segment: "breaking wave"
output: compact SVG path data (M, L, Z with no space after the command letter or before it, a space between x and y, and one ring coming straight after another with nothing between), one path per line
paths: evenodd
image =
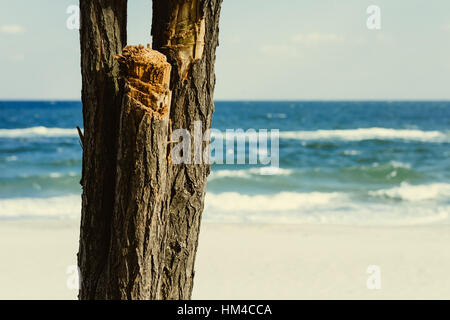
M20 129L0 129L0 138L24 138L45 137L78 137L77 129L57 128L50 128L39 126L40 127L35 127Z
M235 178L250 179L256 176L272 175L279 176L288 176L292 174L294 170L280 168L270 167L262 167L260 168L255 168L240 170L222 170L214 171L209 175L208 181L210 181L225 178Z
M448 132L434 131L425 131L413 129L401 129L379 128L360 128L358 129L334 130L299 131L290 131L280 132L280 138L302 140L347 140L351 141L372 140L405 140L427 142L450 142L450 136Z
M415 225L439 223L449 223L450 205L441 203L437 203L430 206L429 203L404 203L400 205L393 203L388 203L355 201L349 194L337 192L328 193L320 192L301 193L285 192L272 195L245 195L235 192L228 192L218 194L206 193L206 204L204 216L207 221L237 223L272 223L327 224L358 225Z
M76 218L80 216L81 208L81 195L68 195L64 196L47 198L23 198L1 199L0 202L0 218L5 219L42 218Z
M426 131L415 129L401 129L379 128L359 128L357 129L333 130L297 131L281 131L279 135L281 139L312 140L347 140L351 141L372 140L406 140L428 142L450 142L450 133L438 131ZM0 138L21 138L44 137L78 137L78 133L76 129L64 128L49 128L40 126L20 129L0 129ZM244 135L247 137L254 135L254 133L247 133L238 133L230 134L227 138L234 138L240 135ZM216 137L218 134L213 132L212 137ZM225 138L225 132L223 134Z
M444 183L437 183L418 185L411 185L407 183L402 183L400 186L388 189L384 189L375 191L370 191L369 194L376 197L382 197L399 200L415 202L422 201L443 200L450 199L450 184Z
M397 202L387 201L360 201L350 194L342 192L282 192L274 194L244 194L236 192L213 193L207 192L205 202L204 220L209 222L242 223L279 223L365 225L412 225L442 223L449 223L450 205L446 201L450 193L450 184L432 184L415 186L405 185L395 188L368 192L370 197L385 197L400 198L404 201L401 205ZM81 210L81 197L77 194L57 197L45 198L17 198L0 200L0 219L56 218L61 219L79 219Z

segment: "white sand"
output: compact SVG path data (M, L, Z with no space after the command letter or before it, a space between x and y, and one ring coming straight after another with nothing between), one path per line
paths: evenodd
M315 225L229 225L203 224L197 263L194 298L201 299L376 299L424 298L450 299L450 226L394 227L358 227ZM0 299L75 299L77 292L67 288L67 267L76 264L76 255L78 244L78 224L74 222L3 222L0 226ZM369 275L365 271L369 265L378 265L381 269L381 290L367 290L366 282Z

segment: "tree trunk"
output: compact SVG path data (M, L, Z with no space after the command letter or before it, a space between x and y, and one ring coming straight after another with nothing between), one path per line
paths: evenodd
M218 23L221 0L154 0L153 35L155 48L167 56L145 47L126 47L121 54L126 41L126 1L80 0L83 91L82 91L84 123L83 156L83 199L79 259L81 282L79 299L187 299L191 297L194 273L194 264L209 164L190 164L176 165L171 163L168 147L172 130L179 128L193 130L194 121L201 121L203 130L210 128L213 104L215 50L218 43Z
M119 69L114 57L121 52L126 43L126 22L127 0L80 0L80 12L81 26L80 33L81 55L83 115L84 125L82 183L83 188L80 239L80 245L78 259L81 280L80 299L104 298L106 287L104 273L110 245L110 234L113 210L115 201L115 193L118 126L124 86L118 75Z
M152 26L153 48L165 54L172 65L171 83L172 97L172 103L170 117L173 131L177 129L187 129L194 133L194 121L201 121L203 132L211 127L212 114L214 110L213 95L215 84L215 78L214 69L216 48L218 43L221 0L153 0L153 22ZM210 170L209 164L185 164L179 165L169 164L169 180L172 197L170 201L169 228L162 288L162 298L167 299L190 299L192 294L194 274L194 264L197 250L200 225L204 202L206 183Z
M165 246L165 238L168 216L169 196L167 184L167 148L169 137L169 117L170 99L169 82L171 66L167 62L165 56L155 51L141 47L126 47L123 53L118 59L121 66L121 73L126 80L124 96L119 127L117 177L109 259L107 266L108 286L107 299L131 299L136 300L160 298L160 283Z

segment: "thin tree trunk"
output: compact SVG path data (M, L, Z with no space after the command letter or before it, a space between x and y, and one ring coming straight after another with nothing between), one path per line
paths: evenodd
M165 54L172 65L171 85L172 95L172 103L170 117L172 125L172 130L181 129L187 129L194 133L194 121L201 121L203 132L211 127L211 120L214 109L213 98L215 83L214 65L216 48L218 43L221 0L153 0L153 22L152 26L153 48ZM168 235L162 289L162 298L167 299L190 299L192 294L194 274L194 265L197 249L201 218L203 211L206 183L210 170L209 164L195 164L192 158L192 164L182 165L169 164L169 180L171 193Z
M221 0L154 0L153 36L155 48L167 56L142 47L128 47L121 53L126 41L126 1L80 0L84 130L83 149L83 199L79 254L78 258L81 278L80 299L189 299L192 293L195 259L207 177L210 169L208 164L196 164L176 165L171 163L168 147L171 130L181 128L193 131L194 121L201 121L202 130L210 129L213 110L214 71L215 51L218 41L218 24Z

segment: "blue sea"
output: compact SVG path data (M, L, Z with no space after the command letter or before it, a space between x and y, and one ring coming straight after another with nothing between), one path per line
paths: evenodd
M208 184L204 220L214 222L249 223L299 223L365 225L393 225L448 224L450 219L450 102L233 102L217 101L212 127L222 130L231 129L280 129L279 147L280 169L275 175L266 175L259 165L213 165ZM82 151L75 126L82 126L81 102L18 102L0 102L0 220L39 219L80 219L80 187Z

